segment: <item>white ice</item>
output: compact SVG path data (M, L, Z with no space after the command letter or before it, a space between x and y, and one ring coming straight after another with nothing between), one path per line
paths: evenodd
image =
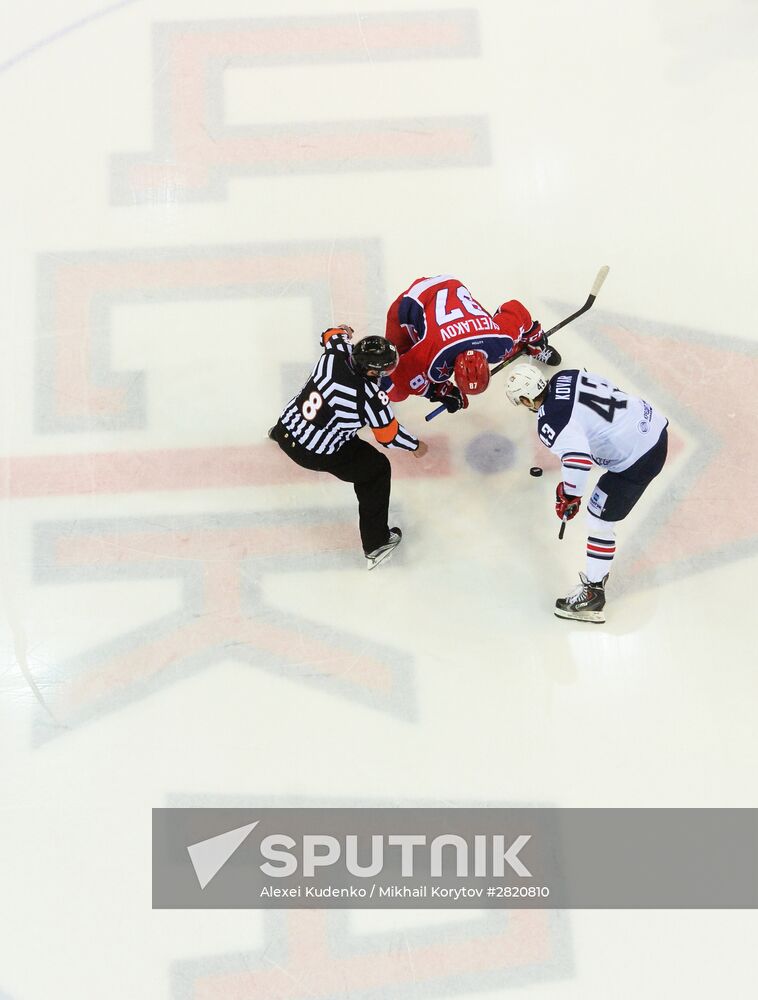
M574 911L540 917L411 911L274 914L151 910L150 808L172 804L291 804L639 806L754 806L756 776L754 610L758 346L755 324L757 5L747 0L471 0L462 7L409 0L302 2L44 0L0 9L2 433L0 744L0 997L4 1000L78 1000L501 997L517 986L536 998L746 997L755 990L757 917L750 911ZM426 402L401 404L397 415L431 445L425 460L394 456L393 518L405 531L396 559L371 575L364 570L351 488L327 477L296 477L265 433L318 355L317 333L335 321L380 334L388 302L418 275L456 273L487 307L516 296L548 326L581 304L600 265L612 268L594 310L555 339L567 365L596 369L666 410L675 447L664 472L620 531L604 627L558 622L550 610L583 568L584 522L574 521L559 544L552 500L556 477L529 415L509 407L498 381L464 413L425 424Z

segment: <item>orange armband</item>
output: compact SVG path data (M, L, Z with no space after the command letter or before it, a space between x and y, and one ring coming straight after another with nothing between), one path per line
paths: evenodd
M385 445L393 441L397 434L399 425L397 419L395 417L389 424L382 427L375 428L371 428L372 432L377 440L381 443Z
M321 337L322 345L325 346L329 339L334 335L340 334L344 334L346 332L344 330L337 328L330 328L322 333Z
M352 339L353 329L346 324L340 326L329 328L322 333L321 338L322 345L325 346L327 342L332 336L341 334L347 336L348 340Z

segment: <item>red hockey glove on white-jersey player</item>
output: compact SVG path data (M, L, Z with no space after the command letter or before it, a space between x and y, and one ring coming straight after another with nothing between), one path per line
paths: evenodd
M574 518L580 509L582 497L568 494L567 495L563 481L560 481L556 489L556 495L555 508L557 516L562 520L570 520Z

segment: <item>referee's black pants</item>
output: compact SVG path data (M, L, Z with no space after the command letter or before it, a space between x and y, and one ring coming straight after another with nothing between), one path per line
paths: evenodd
M387 457L369 444L356 436L331 455L314 454L295 441L280 422L271 430L271 436L290 459L303 468L329 473L339 479L353 484L359 507L359 528L364 553L368 553L389 542L388 514L391 484L391 465Z

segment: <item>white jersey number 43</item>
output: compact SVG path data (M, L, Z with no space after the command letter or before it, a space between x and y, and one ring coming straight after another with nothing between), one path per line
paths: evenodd
M578 402L586 406L607 422L612 422L616 411L627 408L627 401L613 394L621 391L604 381L594 382L585 376L580 376L580 386L594 391L590 392L580 391L577 396Z

